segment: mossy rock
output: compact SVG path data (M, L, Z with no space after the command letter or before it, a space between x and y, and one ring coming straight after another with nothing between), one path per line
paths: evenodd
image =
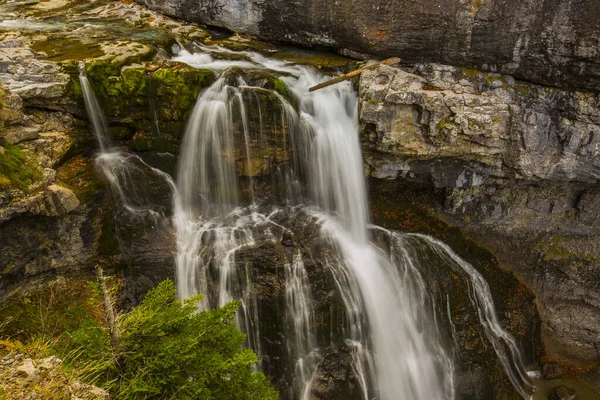
M214 82L215 77L212 71L193 68L183 63L169 62L159 66L152 64L133 64L118 68L112 63L99 60L86 64L86 71L95 94L106 116L111 134L119 140L132 140L131 144L138 151L154 151L176 153L178 145L177 139L181 137L187 119L192 110L199 93ZM80 103L83 112L83 99L78 71L73 70L71 64L71 79L67 86L67 95Z
M153 87L156 91L157 99L162 103L158 106L166 111L166 108L161 106L169 104L171 111L176 111L174 120L183 120L191 110L201 90L211 85L215 79L213 71L193 68L180 63L171 66L161 68L155 72L151 76Z
M42 178L42 172L39 168L36 155L24 152L16 145L7 145L3 146L4 150L0 155L0 188L15 187L26 192L29 186Z

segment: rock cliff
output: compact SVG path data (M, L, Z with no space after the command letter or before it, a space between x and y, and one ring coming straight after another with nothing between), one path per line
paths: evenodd
M412 202L428 203L427 211L461 228L496 254L504 267L514 272L536 295L542 323L542 337L547 355L558 360L568 360L582 368L596 365L598 355L596 350L600 337L597 321L600 314L599 255L597 245L600 235L599 225L600 129L599 98L597 93L563 90L535 85L516 80L512 77L434 64L416 64L410 68L402 69L385 66L363 73L360 82L361 109L360 113L367 174L393 187L386 195Z
M485 71L502 73L545 85L562 86L596 90L600 89L600 12L594 0L525 1L513 0L448 0L433 2L425 0L411 1L386 0L362 1L344 0L340 1L314 0L135 0L151 8L184 20L218 26L264 39L313 46L325 46L337 49L382 56L398 56L408 63L433 62L462 66L474 66Z

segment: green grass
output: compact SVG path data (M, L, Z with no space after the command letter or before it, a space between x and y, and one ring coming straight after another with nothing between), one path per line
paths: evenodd
M19 188L21 190L26 191L29 186L36 181L42 178L42 173L37 164L36 156L31 156L25 153L16 145L4 145L4 153L0 155L0 188L12 186Z

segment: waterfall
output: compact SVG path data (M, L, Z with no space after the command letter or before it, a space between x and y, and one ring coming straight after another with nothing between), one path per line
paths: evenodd
M79 62L79 79L84 99L84 106L92 124L92 129L100 148L101 153L106 153L111 146L108 137L108 129L104 114L97 100L87 76L84 62Z
M112 145L105 116L95 95L93 89L87 76L84 63L80 61L79 68L80 72L79 77L83 95L85 108L91 123L92 130L99 146L100 151L95 158L95 166L109 183L112 190L119 198L121 203L126 210L133 215L143 217L148 216L155 220L164 216L160 212L155 210L156 206L151 194L148 189L152 185L160 184L164 184L168 190L174 193L176 189L176 185L168 174L157 168L151 167L138 156L124 151Z
M368 208L358 133L357 98L350 85L345 83L311 94L307 89L324 78L313 69L269 59L255 53L241 52L249 61L217 61L209 55L182 53L177 59L198 67L213 69L220 77L199 96L187 125L183 141L176 185L169 175L148 165L138 157L113 146L102 111L82 65L80 79L87 113L100 149L95 162L128 212L158 218L150 195L140 183L139 177L150 175L165 183L173 193L174 222L177 238L176 270L179 297L186 298L197 293L206 293L201 308L220 306L234 299L240 300L242 306L236 318L238 325L247 335L247 344L261 357L255 368L262 368L263 355L259 308L254 290L254 274L248 263L239 261L240 255L265 243L278 243L291 232L285 225L295 218L307 218L319 227L321 237L334 251L315 254L330 273L344 306L343 337L352 357L352 365L363 399L451 399L455 398L453 349L449 349L440 330L434 305L437 299L428 293L425 274L435 265L425 263L414 249L415 241L422 241L442 261L436 268L446 267L463 278L472 292L471 300L485 333L513 386L524 399L532 391L517 342L501 325L496 314L489 286L479 273L441 241L424 235L401 234L368 225ZM325 352L317 339L310 279L300 251L295 248L288 262L283 263L285 292L286 348L293 379L289 394L293 399L308 400ZM288 206L265 208L258 205L254 187L252 157L252 141L265 140L259 94L265 91L275 97L281 106L280 130L283 137L282 152L292 154L287 167L278 167L283 196ZM231 67L262 69L281 74L278 79L286 84L292 98L247 84L242 77L230 72ZM240 158L248 176L247 204L243 206L239 176ZM251 132L249 102L258 102L259 132ZM447 294L443 299L451 330L451 347L456 343L456 330L452 322L450 301ZM378 245L371 232L386 234L389 247ZM242 146L236 146L236 131L243 137Z
M289 322L289 336L294 339L287 342L288 356L297 362L294 369L295 375L294 394L296 398L303 400L310 400L310 384L318 363L321 358L317 344L314 329L314 318L309 284L301 255L298 251L293 257L293 261L284 265L286 287L285 291L286 309L286 318Z
M459 273L470 283L476 299L471 298L473 306L477 309L480 322L489 341L492 345L511 383L523 398L528 398L533 388L525 369L523 359L516 340L507 330L502 327L497 317L491 292L488 283L478 271L470 264L458 256L449 246L437 239L424 235L411 235L426 241L439 256L451 266L459 266L453 269Z

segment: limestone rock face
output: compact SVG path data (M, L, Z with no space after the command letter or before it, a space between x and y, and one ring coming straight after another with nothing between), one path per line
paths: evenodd
M510 74L523 79L544 84L598 90L600 71L600 10L594 0L573 1L569 0L552 1L484 0L471 1L453 0L435 3L425 0L405 2L384 0L361 2L346 0L339 1L311 0L292 1L284 0L135 0L153 9L184 20L214 25L269 40L290 42L305 45L321 45L381 56L397 56L409 63L422 62L437 62L455 65L475 65L488 71Z
M535 292L542 322L542 339L548 355L584 367L596 361L595 345L600 339L597 317L600 312L600 254L596 249L600 234L600 193L598 186L600 174L600 100L596 93L547 88L516 80L511 76L485 73L436 64L417 64L405 70L386 66L363 73L360 82L360 113L366 172L369 176L428 191L435 199L432 205L437 215L458 226L491 249L498 258ZM422 194L406 191L413 201Z
M448 181L435 181L435 186L448 187L474 186L484 183L485 179L512 178L528 179L571 180L593 182L600 178L600 99L592 93L562 91L517 82L511 77L434 64L418 64L409 72L386 66L362 74L360 89L362 101L360 118L372 147L379 151L399 156L425 158L452 158L456 160L477 162L481 171L461 174ZM379 170L389 168L386 164L373 166L372 173L382 177L395 174ZM394 173L403 174L401 167Z

